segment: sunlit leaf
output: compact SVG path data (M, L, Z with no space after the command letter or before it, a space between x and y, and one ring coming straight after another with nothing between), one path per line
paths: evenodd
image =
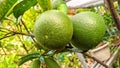
M39 56L41 55L37 52L33 53L31 53L26 55L21 58L19 64L18 63L19 66L26 62L35 58L41 57Z
M38 0L24 0L22 1L14 7L13 12L15 17L17 18L21 15L23 15L25 11L29 9L33 6L36 5L37 1Z
M65 4L66 3L62 0L54 0L52 3L52 7L53 9L57 9L61 4Z
M51 1L53 0L38 0L38 2L40 6L43 10L44 11L52 9Z
M33 30L34 23L36 19L37 16L39 15L34 8L31 8L25 12L22 17L22 19L26 24L28 29Z
M41 60L37 59L33 61L32 61L29 67L30 68L40 68L40 61Z
M11 8L13 6L17 0L0 0L0 20L4 18L4 17Z
M66 4L61 4L57 9L62 12L66 14L68 13L68 9Z
M60 68L59 64L51 57L46 57L48 58L44 58L46 66L48 67L46 68Z

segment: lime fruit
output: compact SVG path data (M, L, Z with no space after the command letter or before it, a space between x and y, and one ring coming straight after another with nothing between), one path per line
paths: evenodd
M97 47L98 42L99 44L102 39L105 33L106 29L105 23L101 15L94 13L95 12L85 11L87 12L82 12L75 15L71 17L71 18L73 25L73 34L72 41L71 41L73 45L73 46L77 47L77 48L82 50L85 51L95 47L96 45Z
M64 48L67 43L69 43L72 37L73 33L73 26L71 21L69 17L63 13L57 10L51 10L47 11L41 14L36 21L34 27L34 35L39 44L43 46L44 47L48 48L49 49L55 50Z

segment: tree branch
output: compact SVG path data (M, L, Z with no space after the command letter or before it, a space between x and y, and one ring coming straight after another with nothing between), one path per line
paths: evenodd
M7 54L3 47L1 47L5 55Z
M12 35L5 36L1 38L0 39L0 40L10 37L16 35L14 34L10 34Z
M111 14L115 22L115 24L118 30L118 34L120 38L120 18L117 12L114 7L113 0L107 0L110 11Z
M21 22L28 33L30 33L26 25L23 21L21 17Z
M21 22L25 28L28 33L30 34L30 32L27 27L25 23L24 23L22 19L21 18ZM31 37L33 40L35 42L34 38L32 37Z
M27 27L25 23L23 21L21 17L21 22L28 33L30 34L30 32ZM35 37L31 36L32 40L36 43L37 43L34 38ZM34 46L31 46L31 50L33 47Z
M10 31L15 34L19 34L29 36L34 37L34 35L30 34L22 33L22 32Z
M22 44L22 45L25 50L27 54L28 52L28 50L20 37L18 36L19 39Z
M8 34L5 34L3 38L6 38L8 36L9 38L10 34L13 34L16 35L16 34L25 35L25 36L31 36L31 37L34 37L34 35L33 34L27 34L22 32L13 31L6 28L2 28L0 27L0 29L4 29L4 30L0 30L1 32L4 32ZM9 33L7 33L9 31ZM5 31L4 31L5 30ZM7 30L7 31L6 30ZM8 36L9 35L9 36Z
M25 54L16 54L16 56L25 56ZM3 55L7 56L5 55L13 55L11 54L0 54L0 55L4 56Z

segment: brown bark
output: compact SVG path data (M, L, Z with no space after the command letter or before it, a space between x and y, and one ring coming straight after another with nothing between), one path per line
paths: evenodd
M118 30L118 34L120 38L120 18L117 12L114 7L113 0L107 0L110 11L111 14L115 22L115 24Z

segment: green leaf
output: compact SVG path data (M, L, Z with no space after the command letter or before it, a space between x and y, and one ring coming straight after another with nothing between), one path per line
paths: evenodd
M0 0L0 20L2 20L7 13L17 1L18 0Z
M66 3L62 0L54 0L52 3L52 7L53 9L57 9L61 4L65 4Z
M66 4L60 4L58 8L56 9L66 14L68 13L68 8Z
M51 57L46 57L48 58L44 58L46 66L48 67L46 68L60 68L59 64Z
M33 45L39 50L44 49L42 50L47 50L47 48L43 47L41 46L43 45L37 44Z
M68 8L66 4L63 0L54 0L52 3L52 8L55 9L56 9L66 14L68 13Z
M52 8L51 0L38 0L38 2L43 11L49 10L53 9Z
M41 60L37 59L33 61L32 61L29 67L30 68L40 68L40 61Z
M18 65L20 66L21 65L26 62L35 58L39 58L40 56L41 55L37 52L33 53L31 53L26 55L21 58Z
M22 1L15 6L13 10L14 15L17 19L20 15L23 15L25 11L29 9L33 6L37 4L37 0L24 0Z

